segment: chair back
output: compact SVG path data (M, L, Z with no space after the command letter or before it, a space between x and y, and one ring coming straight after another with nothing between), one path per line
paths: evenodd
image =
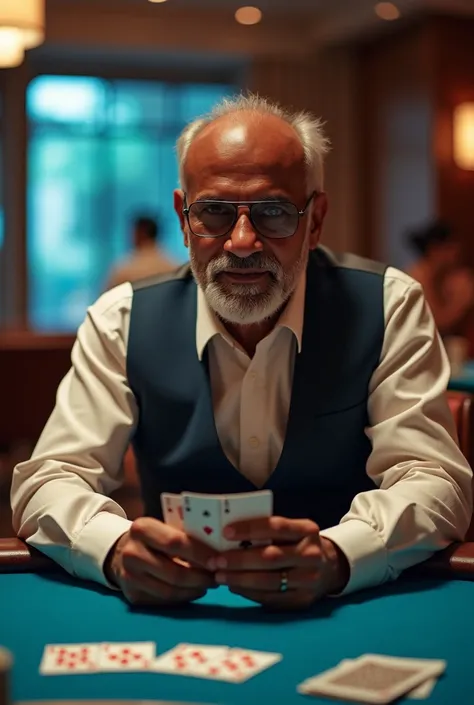
M460 449L472 467L474 467L474 432L473 425L474 421L473 404L473 397L470 393L449 390L447 394L448 398L448 402L456 424L457 431ZM474 541L474 514L469 529L466 536L466 541Z

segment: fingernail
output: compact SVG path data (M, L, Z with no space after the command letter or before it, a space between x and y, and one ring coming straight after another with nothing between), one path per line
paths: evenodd
M220 584L224 584L226 580L226 577L224 573L218 572L215 575L215 577L216 583Z
M224 534L225 538L231 539L235 537L235 529L234 529L231 527L226 527L224 530Z
M221 569L225 569L227 566L227 560L223 556L219 556L216 560L216 567Z
M214 571L216 568L217 567L215 558L212 558L208 560L207 564L207 568L212 571Z

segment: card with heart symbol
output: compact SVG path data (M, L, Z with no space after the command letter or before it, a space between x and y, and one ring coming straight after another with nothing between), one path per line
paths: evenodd
M196 538L219 551L224 551L239 548L249 548L256 545L263 545L268 542L261 541L257 542L247 539L238 541L225 539L222 532L226 525L242 520L271 517L273 508L273 494L269 489L247 493L240 493L225 495L210 495L195 493L183 493L183 521L185 530L187 534Z
M183 493L183 517L184 527L187 534L199 540L217 550L221 550L221 538L222 524L221 501L218 495L208 495L192 493Z

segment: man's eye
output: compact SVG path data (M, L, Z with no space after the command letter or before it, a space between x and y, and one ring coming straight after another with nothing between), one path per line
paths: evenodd
M280 206L276 205L266 206L262 211L262 215L266 216L267 217L280 217L285 214L284 213L284 209Z
M224 205L218 204L208 204L202 208L201 213L209 215L223 215L228 213L228 209L223 206Z

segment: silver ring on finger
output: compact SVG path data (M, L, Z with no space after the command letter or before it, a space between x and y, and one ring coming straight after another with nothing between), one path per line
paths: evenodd
M287 591L288 591L288 572L284 570L280 572L280 579L279 592L283 593Z

